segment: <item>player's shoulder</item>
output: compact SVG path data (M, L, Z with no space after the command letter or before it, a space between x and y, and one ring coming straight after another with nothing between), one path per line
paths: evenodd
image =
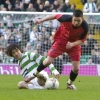
M88 27L88 23L84 20L82 22L82 26L87 25Z
M83 20L81 25L84 30L88 30L89 26L88 28L88 23L84 20Z
M25 52L25 56L26 55L36 54L34 52Z
M59 18L58 16L58 21L63 22L71 22L72 20L72 15L65 14L61 15Z
M66 18L70 21L72 21L72 15L67 14L63 14L63 18Z

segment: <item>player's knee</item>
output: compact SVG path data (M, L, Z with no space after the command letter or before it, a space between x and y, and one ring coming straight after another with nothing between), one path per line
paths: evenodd
M54 58L50 57L46 57L48 58L43 62L44 64L44 65L48 66L49 65L53 62Z
M21 89L23 86L23 81L20 81L18 84L18 88Z
M79 72L79 68L74 68L73 71L74 73L78 73Z

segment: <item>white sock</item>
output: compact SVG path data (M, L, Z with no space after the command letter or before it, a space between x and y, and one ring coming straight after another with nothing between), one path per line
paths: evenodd
M72 84L72 82L69 78L67 82L68 84Z

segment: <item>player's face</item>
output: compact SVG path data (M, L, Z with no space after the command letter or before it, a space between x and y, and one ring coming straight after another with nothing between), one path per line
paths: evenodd
M83 20L83 18L81 17L77 17L73 16L72 21L73 26L75 27L79 27L81 24Z
M13 57L17 59L18 61L22 56L22 54L20 50L16 48L16 50L15 48L12 52Z

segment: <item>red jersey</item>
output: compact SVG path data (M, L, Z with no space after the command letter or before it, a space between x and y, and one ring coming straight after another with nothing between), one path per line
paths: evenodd
M88 25L86 21L84 20L83 20L81 25L78 27L74 27L72 24L72 16L70 15L64 15L58 14L54 16L56 17L55 18L60 22L61 22L61 25L57 30L54 36L54 40L55 40L59 41L63 43L67 43L69 41L70 42L74 42L78 40L81 40L83 43L86 39L86 38L88 30Z

